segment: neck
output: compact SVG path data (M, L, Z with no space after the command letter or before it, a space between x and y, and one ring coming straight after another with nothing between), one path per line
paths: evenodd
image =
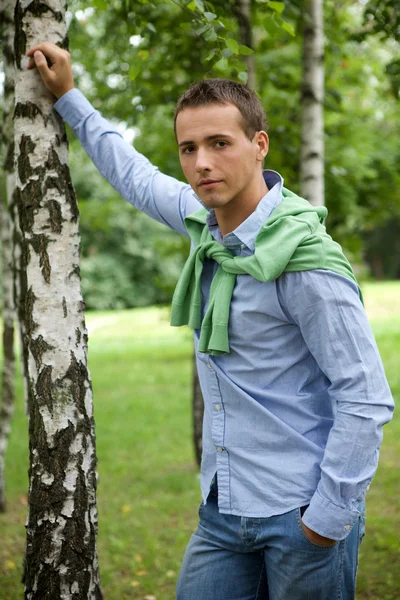
M252 214L261 200L269 190L265 182L263 175L261 174L260 180L257 180L256 184L252 189L247 191L246 197L240 196L231 200L228 205L214 209L215 215L222 235L224 236L233 231Z

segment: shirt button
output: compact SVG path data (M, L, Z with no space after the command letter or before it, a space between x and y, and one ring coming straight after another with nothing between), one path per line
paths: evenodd
M221 447L217 447L217 451L221 453L221 451L222 453L224 449Z
M213 368L211 364L209 363L207 363L207 365L208 369L213 370Z
M351 529L351 525L349 524L348 524L344 526L344 528L347 532L348 531Z
M218 412L221 408L221 405L220 404L216 404L215 407Z

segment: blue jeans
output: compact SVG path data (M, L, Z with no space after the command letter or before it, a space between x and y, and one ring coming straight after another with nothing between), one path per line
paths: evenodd
M197 530L192 536L185 554L177 586L177 600L353 600L355 596L355 585L360 537L360 518L346 538L330 547L321 547L308 540L301 529L301 508L280 515L267 518L241 517L219 513L217 502L217 486L213 484L206 505L202 503L199 510L200 519Z

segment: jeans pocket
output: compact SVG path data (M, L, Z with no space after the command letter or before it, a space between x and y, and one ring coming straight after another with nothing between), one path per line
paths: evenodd
M336 540L333 544L325 546L326 545L321 545L309 539L304 530L302 524L302 515L305 511L305 507L297 509L297 521L298 529L304 541L308 544L310 548L318 549L324 551L328 551L332 550L337 546L338 542Z

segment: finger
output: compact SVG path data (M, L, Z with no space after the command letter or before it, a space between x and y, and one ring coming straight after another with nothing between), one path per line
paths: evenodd
M41 52L52 61L59 56L60 52L64 51L58 46L52 43L48 42L44 42L33 47L27 51L26 55L32 57L37 50Z
M36 66L33 56L29 58L26 68L29 69L37 68L36 67Z
M49 79L51 76L51 70L49 69L45 55L40 51L36 50L33 56L34 62L39 72L44 79Z

